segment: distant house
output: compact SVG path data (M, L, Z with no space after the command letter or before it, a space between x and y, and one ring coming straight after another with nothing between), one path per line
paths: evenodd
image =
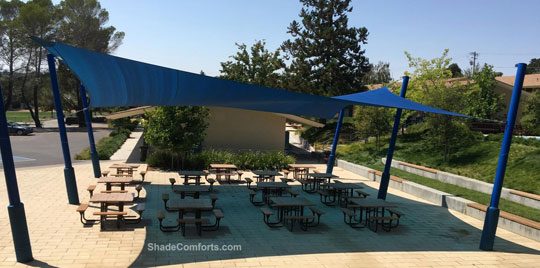
M204 149L218 149L240 151L250 150L269 151L281 151L285 150L287 138L286 127L292 124L315 127L323 127L323 124L297 116L285 114L219 107L209 107L209 123L206 133L205 139L202 145ZM109 119L115 119L143 114L147 111L155 109L154 107L146 106L118 112L105 116Z

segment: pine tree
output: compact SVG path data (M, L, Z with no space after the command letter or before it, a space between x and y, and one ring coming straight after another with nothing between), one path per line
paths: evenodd
M368 30L364 27L348 27L348 15L353 9L350 5L350 0L300 0L303 6L299 15L301 19L301 24L295 20L287 28L293 39L285 41L281 46L291 64L285 70L286 88L297 91L329 96L345 94L361 91L363 87L363 77L370 69L369 59L365 55L365 51L361 46L367 43Z

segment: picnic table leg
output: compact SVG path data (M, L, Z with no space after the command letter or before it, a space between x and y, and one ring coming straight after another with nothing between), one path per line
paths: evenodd
M106 190L109 191L113 188L112 187L111 183L106 183Z
M121 183L120 186L120 190L125 190L125 183Z
M202 236L202 221L196 221L196 228L199 236ZM195 217L197 220L201 220L201 212L200 210L196 210L196 214Z

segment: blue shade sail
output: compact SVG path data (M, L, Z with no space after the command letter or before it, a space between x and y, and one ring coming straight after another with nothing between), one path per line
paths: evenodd
M196 74L127 59L75 47L57 42L48 42L34 37L35 41L44 47L52 54L59 58L80 79L90 95L90 107L142 106L180 106L184 105L199 106L216 106L317 117L318 118L332 118L343 108L350 105L366 105L399 108L458 116L462 115L430 107L404 99L393 94L385 88L373 91L335 97L333 98L294 92L276 88L271 88Z
M431 107L406 99L394 94L386 87L384 87L377 89L359 93L337 96L332 98L350 102L350 104L384 107L393 108L398 108L418 111L439 114L461 117L467 117L465 115Z

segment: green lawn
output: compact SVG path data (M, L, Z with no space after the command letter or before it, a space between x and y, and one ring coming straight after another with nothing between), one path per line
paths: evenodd
M405 135L398 138L394 159L421 165L465 176L492 183L495 173L500 147L500 136L491 137L479 140L469 147L461 150L447 162L443 161L441 153L425 150L420 137L416 135ZM532 193L540 194L540 141L527 141L515 137L511 147L504 183L505 187ZM386 146L378 150L374 148L373 142L366 143L357 142L338 146L338 154L340 158L363 165L371 165L380 163L380 158L386 155Z
M22 110L20 111L7 111L6 116L7 116L7 120L13 122L19 122L32 123L34 122L29 112L30 111ZM51 119L51 115L50 111L46 112L40 112L39 116L41 120Z

